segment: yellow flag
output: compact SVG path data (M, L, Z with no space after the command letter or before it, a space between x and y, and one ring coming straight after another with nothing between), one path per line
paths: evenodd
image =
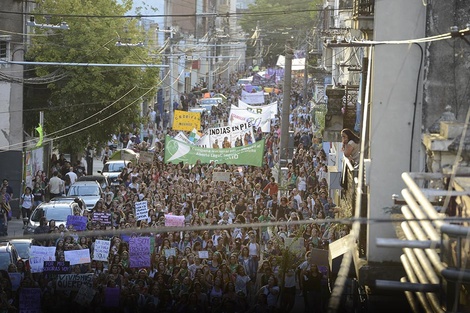
M37 144L36 143L36 147L40 147L42 145L43 141L43 130L41 125L39 123L39 126L34 129L38 132L39 136L39 140Z

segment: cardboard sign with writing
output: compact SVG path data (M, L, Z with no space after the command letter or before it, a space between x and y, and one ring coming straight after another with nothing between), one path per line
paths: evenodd
M44 261L43 272L47 274L65 274L70 273L71 269L70 262L66 261L61 262L59 261Z
M209 254L208 251L198 251L198 257L201 259L207 259L209 258Z
M165 226L171 226L169 227L176 226L180 226L180 227L184 226L184 222L185 218L184 216L178 216L169 214L165 214Z
M229 182L230 180L230 172L213 172L212 175L212 180L214 181L218 181Z
M150 267L150 237L134 237L130 238L129 245L130 268Z
M82 305L89 305L92 301L96 293L96 291L92 288L91 288L84 284L82 284L75 298L75 302L76 302Z
M87 217L84 216L68 215L66 224L67 228L71 225L73 226L75 230L80 231L86 230L86 226L88 221Z
M166 258L170 257L171 256L176 256L176 250L175 248L171 248L169 249L164 249L164 253Z
M88 273L86 274L67 274L59 275L56 282L56 286L57 290L63 290L78 291L82 285L86 285L88 287L93 288L93 273Z
M31 272L34 273L42 272L44 264L44 261L55 261L55 257L56 247L31 246L30 251L30 256L29 263L30 261Z
M141 201L135 203L135 209L136 219L137 221L142 220L148 221L148 206L147 201Z
M111 213L94 212L92 218L92 222L97 223L95 222L100 222L101 225L111 225Z
M90 253L89 249L79 249L81 250L76 250L64 251L65 259L65 260L70 262L70 265L83 264L89 263L91 262Z
M110 247L110 241L108 240L96 240L95 242L93 254L93 260L108 262L108 259Z
M139 159L139 163L152 163L153 161L154 153L152 152L145 151L141 151L140 154Z

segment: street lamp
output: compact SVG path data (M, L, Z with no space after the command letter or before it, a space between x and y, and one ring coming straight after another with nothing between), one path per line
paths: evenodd
M39 24L35 22L34 16L31 16L29 21L25 24L28 26L33 27L47 28L52 29L57 29L68 30L70 29L68 24L65 22L61 22L61 23L56 25L54 24Z
M117 41L115 45L115 46L119 47L123 46L128 47L144 47L144 43L143 42L139 42L135 44L127 43L122 43L121 41Z

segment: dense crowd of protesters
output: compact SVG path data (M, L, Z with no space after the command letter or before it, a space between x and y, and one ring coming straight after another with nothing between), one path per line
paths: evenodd
M274 168L279 159L280 122L278 118L272 121L271 131L256 137L266 139L264 166L260 167L219 164L164 164L164 135L173 136L177 133L164 126L163 119L151 119L145 138L148 142L155 142L153 163L129 163L119 176L120 185L114 190L107 187L92 212L87 213L89 222L84 233L43 219L37 233L49 234L49 237L36 240L34 244L56 247L56 261L65 260L65 251L88 248L92 257L96 240L111 240L108 262L91 260L91 263L71 266L71 273L92 273L94 295L88 304L75 302L77 291L58 290L55 286L55 277L44 273L31 273L27 263L21 261L10 266L8 271L21 273L22 280L18 290L13 291L7 275L1 277L0 311L19 306L18 296L23 288L40 288L42 312L86 311L106 312L292 312L300 291L306 312L322 312L325 308L329 292L327 269L314 264L310 255L316 249L328 249L329 243L347 234L348 227L334 221L341 213L330 195L326 175L326 154L319 139L311 135L312 121L309 107L299 93L293 92L291 99L290 127L295 133L294 139L295 151L289 163L284 185L278 184ZM61 155L52 159L50 172L37 172L32 190L34 206L45 200L52 173L64 179L71 168L79 176L85 173L84 164L71 164ZM128 237L114 235L94 235L93 230L115 230L128 229L131 236L151 236L152 240L150 267L136 268L130 266ZM210 114L203 114L203 128L218 126L226 119L230 106L239 95L228 88L216 91L228 95L227 105L221 105ZM161 231L167 214L184 216L185 231ZM136 220L135 202L148 201L148 220ZM91 216L95 213L111 213L111 225L94 222ZM230 181L214 181L213 174L220 171L230 172ZM118 289L120 293L113 293L116 301L109 301L107 291L111 288ZM302 245L296 250L289 249L288 245L299 241ZM272 93L269 101L282 100L282 95ZM127 134L129 139L139 134ZM281 222L273 226L269 222ZM254 223L266 223L255 227ZM121 148L128 145L121 142Z

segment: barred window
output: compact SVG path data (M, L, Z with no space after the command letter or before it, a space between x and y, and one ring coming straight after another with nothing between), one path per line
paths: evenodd
M0 59L7 59L7 54L8 42L6 41L0 41Z

